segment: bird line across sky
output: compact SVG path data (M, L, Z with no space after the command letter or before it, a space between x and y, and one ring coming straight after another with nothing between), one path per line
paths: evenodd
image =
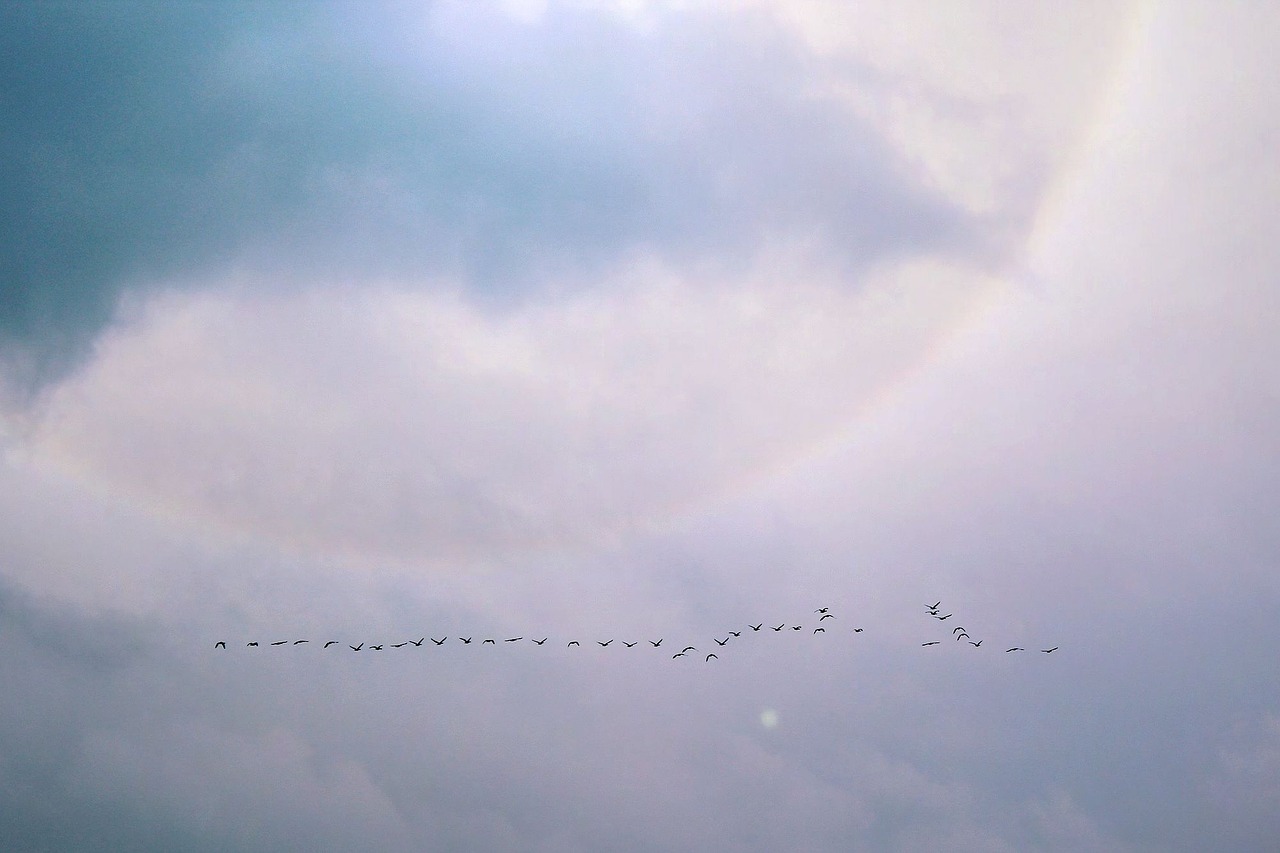
M805 625L785 621L775 626L764 622L748 623L740 630L728 630L723 637L713 635L709 649L701 649L693 645L687 645L669 657L673 660L689 657L691 652L705 653L704 662L720 659L713 649L723 649L745 632L749 634L764 633L766 628L775 633L782 633L788 628L794 632L804 631ZM319 648L327 649L333 646L346 647L353 652L370 651L381 651L387 648L423 647L428 639L437 647L448 643L470 645L474 644L475 636L452 636L437 637L425 635L416 639L377 643L360 642L354 645L341 640L331 639L324 642ZM965 641L975 649L981 649L985 639L974 640L965 626L955 625L949 635L957 642ZM841 631L831 626L820 624L813 627L810 635L844 633L852 635L864 633L864 627L854 626L848 631ZM528 642L541 647L552 639L550 635L539 638L522 635L502 638L504 644ZM646 641L654 650L661 650L665 637L655 639L647 638L620 641L622 648L634 648ZM926 616L942 622L950 619L955 613L942 614L940 601L925 605ZM295 646L311 644L311 639L302 639L269 641L268 646ZM819 624L829 619L838 619L828 605L815 610ZM593 640L602 649L612 647L616 638L612 637L604 640ZM582 640L569 637L564 643L565 648L582 647ZM943 640L933 639L920 643L922 649L945 644ZM1027 651L1027 647L1014 645L1006 649L1004 654ZM480 645L499 645L496 637L482 638ZM1059 645L1039 649L1040 653L1049 654L1058 651ZM214 649L228 649L227 640L220 640L214 643ZM247 641L244 648L261 648L261 641Z

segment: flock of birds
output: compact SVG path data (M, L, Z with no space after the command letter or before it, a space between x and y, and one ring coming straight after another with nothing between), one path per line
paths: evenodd
M984 641L983 639L973 640L971 636L963 626L956 625L952 629L951 637L956 641L967 641L975 648L980 648ZM953 617L953 612L942 615L940 610L941 600L931 604L925 605L926 615L943 622ZM1006 649L1005 653L1027 651L1026 647L1014 646ZM942 644L942 640L933 640L922 643L921 647L928 647ZM1047 654L1057 651L1059 646L1039 650Z
M429 640L436 646L442 646L451 640L468 646L477 641L475 636L437 637L426 636L392 643L375 643L361 642L354 645L338 640L326 640L321 648L344 645L354 652L421 647ZM760 622L746 625L740 630L729 630L723 638L713 637L715 648L723 648L747 631L752 633L770 631L777 633L805 631L805 626L786 622L776 625ZM811 635L827 633L829 628L836 629L826 621L838 619L829 607L821 607L813 612L818 616L816 626L812 627ZM701 656L705 650L704 663L717 660L718 656L713 649L701 650L692 645L686 645L670 656L674 659ZM967 641L975 648L980 648L985 640L974 640L965 628L957 625L953 628L951 636L957 641ZM647 642L653 649L670 650L661 648L666 638L643 640L620 640L620 646L633 648ZM952 618L953 613L941 614L941 600L925 607L927 615L941 622ZM503 644L527 642L542 646L550 640L549 636L538 638L517 636L501 639ZM310 639L271 641L266 646L296 646L313 643ZM608 648L615 642L614 638L592 641L601 648ZM497 645L499 640L495 638L483 638L477 642L481 645ZM567 648L583 646L578 639L569 639L566 644ZM930 640L920 645L928 647L941 644L943 640ZM219 640L214 645L215 649L227 649L227 642ZM255 648L264 645L258 641L249 641L245 647ZM1005 653L1025 651L1023 647L1013 646ZM852 627L852 634L864 633L863 627ZM1056 651L1058 646L1039 650L1047 654Z

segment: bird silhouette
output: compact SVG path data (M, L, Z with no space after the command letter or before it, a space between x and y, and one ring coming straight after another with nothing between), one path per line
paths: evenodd
M957 626L953 628L953 634L965 631L965 627Z
M286 641L276 641L271 643L272 646L276 646L283 645L288 643L287 639Z
M568 647L576 646L580 646L579 642L575 640L576 641L571 641L568 643Z
M975 642L971 641L970 640L970 644L974 646L975 648L980 647L983 641L981 640Z
M967 632L962 632L955 636L957 641L971 637Z
M543 639L539 640L533 640L534 644L540 645L544 644L547 640L548 638L544 637Z
M855 627L853 630L854 633L860 633L864 631L864 629L859 627Z
M504 641L506 642L515 642L523 639L523 637L517 637L515 638L509 638Z
M935 616L939 621L943 621L951 617L953 614L950 613L945 616Z
M718 659L717 655L713 653L710 653L706 656L705 661L708 662L712 659Z
M470 637L458 637L464 644L472 644L472 638Z
M813 631L814 635L815 634L819 632L825 632L825 628L823 627L816 627Z
M785 628L786 624L784 623L780 625L772 628L775 632L779 632Z
M221 648L225 649L226 645L225 641L217 641L219 642L215 643L215 648Z
M1024 648L1020 647L1013 647L1006 650L1006 653L1025 650Z
M729 634L735 637L739 637L741 636L741 632L735 631L730 631Z
M802 626L798 625L794 625L796 626L792 626L792 630L797 631L802 630Z
M823 621L827 618L835 618L834 614L833 614L828 613L821 616L819 621Z
M408 641L407 641L395 644L392 645L392 648L400 648L406 645L408 645Z
M828 607L825 607L814 610L815 613L824 614L828 613L829 609Z
M922 643L922 646L928 646L935 645L940 643L940 641L930 641L932 642L928 642Z
M482 644L495 644L496 646L496 641L493 639L485 639Z
M302 639L294 641L293 645L309 643L310 641L306 639Z
M611 643L613 642L613 639L612 639L608 641L597 641L600 646L602 647L606 647Z
M1042 649L1040 650L1044 653L1051 653L1056 650L1060 647L1055 646L1055 647L1048 649Z
M416 647L420 647L424 644L426 637L420 639L417 641L409 641Z
M326 642L323 648L327 648L332 645L337 643L340 641L329 641L327 642Z
M926 605L926 609L933 610L937 610L940 606L940 601L931 605Z
M655 641L650 641L651 645L656 648L660 646L664 638L660 638L659 640Z
M371 645L373 646L369 646L370 650L383 650L384 646L382 645Z
M362 650L363 646L363 643L360 644L356 646L350 646L350 648L354 651L358 652L358 651Z
M439 640L434 639L436 638L431 638L431 641L438 646L443 645L448 638L446 637Z
M696 648L692 646L689 646L684 648L681 652L681 654L692 650L696 650Z
M714 642L715 642L720 646L725 646L727 643L729 638L727 637L723 641L713 637Z
M638 644L636 643L638 642L629 642L623 641L624 646L628 647L629 648L633 647Z
M763 626L763 622L759 624L753 625L748 626L754 631L760 631Z
M259 643L255 641L254 641L246 643L247 647L258 647Z
M673 655L672 658L673 659L680 657L685 656L685 652L680 652Z

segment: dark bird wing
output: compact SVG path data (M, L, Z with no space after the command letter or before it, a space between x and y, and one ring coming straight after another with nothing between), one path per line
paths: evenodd
M709 653L706 657L705 661L708 662L712 659L718 659L717 655L713 653Z

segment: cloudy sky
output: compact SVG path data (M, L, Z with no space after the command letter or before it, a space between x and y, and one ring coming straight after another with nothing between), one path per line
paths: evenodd
M1280 287L1280 72L1280 14L1262 4L1112 2L1046 6L767 0L719 4L650 0L445 1L415 4L8 4L0 8L0 195L0 835L13 850L743 851L1128 851L1271 850L1280 836Z

